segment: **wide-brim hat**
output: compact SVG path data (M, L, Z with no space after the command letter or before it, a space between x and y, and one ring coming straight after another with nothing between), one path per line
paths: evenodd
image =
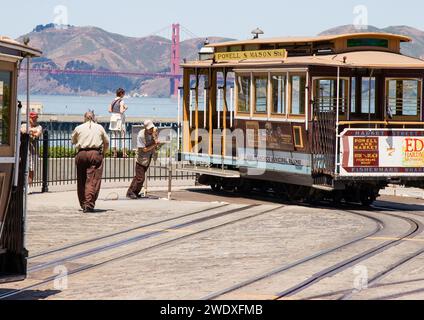
M155 128L155 126L152 120L147 120L144 122L144 126L146 130L150 130Z

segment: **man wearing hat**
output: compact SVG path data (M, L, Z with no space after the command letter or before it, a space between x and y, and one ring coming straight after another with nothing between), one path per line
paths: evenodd
M144 129L139 132L137 139L137 149L136 174L129 189L127 193L127 198L135 200L141 197L140 193L143 187L146 177L146 173L148 170L151 163L153 157L157 150L158 146L160 146L157 136L157 130L152 120L146 120L144 123Z
M93 112L87 112L84 116L84 123L75 129L72 135L72 142L76 147L78 153L75 159L77 168L77 180L78 196L81 207L85 213L89 213L94 212L95 205L98 198L101 186L101 182L103 171L103 165L104 157L109 147L109 138L104 128L95 122L95 116Z
M35 162L37 154L37 141L42 135L43 129L38 123L38 114L35 112L31 112L29 115L29 134L30 138L29 153L29 162L28 166L29 170L29 174L28 181L29 185L32 185L34 177L35 166ZM22 135L27 133L27 125L22 123L21 130Z

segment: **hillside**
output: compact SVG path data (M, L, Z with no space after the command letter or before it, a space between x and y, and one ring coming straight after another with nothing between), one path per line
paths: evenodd
M45 26L38 26L30 33L19 38L20 42L26 36L30 37L32 46L39 48L43 51L43 58L34 59L32 66L38 68L52 68L78 70L105 70L154 73L170 71L171 40L156 36L140 38L128 37L108 32L97 27L76 27L70 26L65 29L57 28L53 24ZM107 94L113 91L119 86L125 87L128 91L146 94L153 96L169 96L169 81L145 78L123 77L118 76L106 77L96 77L85 75L56 75L34 74L32 80L33 93L48 94L78 94L82 95ZM181 43L181 58L194 58L205 39L190 39ZM211 37L210 42L223 41L227 39Z
M352 25L344 25L346 26L341 26L327 30L321 33L321 35L330 35L348 33L369 32L386 33L390 33L408 36L413 39L412 43L408 43L402 44L402 52L407 55L419 58L424 58L424 31L418 30L418 29L406 26L393 26L385 28L380 29L376 27L372 26L368 26L368 29L364 30L358 30Z
M31 45L41 49L44 53L43 57L33 61L33 67L44 68L53 68L77 70L105 70L137 72L170 72L171 40L156 36L137 38L111 33L96 27L81 27L69 26L65 29L56 27L51 24L44 26L38 26L30 33L19 38L21 42L24 36L29 36L31 40ZM59 75L33 74L31 81L32 92L40 94L57 94L88 95L109 94L119 87L125 87L129 93L146 94L150 96L167 97L170 91L169 81L165 79L155 79L113 76L109 77L95 77L87 75ZM386 32L410 36L414 41L409 44L403 44L403 53L411 56L424 58L424 32L407 26L394 26L381 29L369 25L367 32ZM196 58L197 54L205 39L201 38L188 40L181 42L181 58L190 60ZM352 25L346 25L324 31L320 35L363 32ZM210 37L209 41L213 43L229 40L224 38ZM25 88L22 76L20 88Z

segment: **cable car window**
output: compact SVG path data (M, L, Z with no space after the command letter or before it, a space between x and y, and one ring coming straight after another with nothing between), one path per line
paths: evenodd
M273 75L272 78L272 93L273 91L272 100L272 113L275 114L286 114L286 76L277 75Z
M304 115L305 113L305 99L306 81L306 77L304 76L292 76L290 77L291 87L291 114L294 115Z
M293 128L294 136L294 143L296 148L303 149L304 147L303 139L302 134L302 127L298 126L294 126Z
M351 98L350 103L351 109L351 113L356 113L356 87L357 89L356 82L356 78L352 77L354 78L351 78Z
M242 75L244 76L238 76L237 79L237 87L238 93L237 91L238 97L237 102L238 106L237 107L238 112L243 113L250 113L250 98L251 88L250 84L251 78L250 76L246 76Z
M361 113L364 114L375 114L376 112L376 80L374 77L370 78L369 77L365 77L363 78L362 79L362 102Z
M266 76L256 76L254 77L255 85L255 113L267 113L267 103L268 81L268 77Z
M208 93L209 83L209 79L207 75L206 75L200 74L202 75L199 75L198 93L199 95L199 111L205 111L205 104L207 104L209 95Z
M386 39L382 39L362 38L358 38L356 39L348 39L347 43L347 47L349 48L362 47L375 47L388 48L389 46L389 41Z
M418 117L420 114L420 108L421 104L422 86L421 81L417 80L406 80L397 79L393 80L389 80L387 88L388 88L387 97L388 109L391 113L393 117L400 116L407 116Z
M333 79L320 79L315 82L316 86L315 90L316 94L316 99L321 112L331 112L336 110L337 106L337 78ZM349 81L345 79L340 79L339 100L339 105L340 115L344 115L348 109L349 95Z
M12 73L10 72L0 71L0 145L10 145L10 131L9 133L10 125L11 89L11 82Z

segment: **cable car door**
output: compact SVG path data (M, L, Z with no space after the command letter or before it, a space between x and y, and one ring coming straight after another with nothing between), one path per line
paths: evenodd
M213 134L213 142L212 153L215 157L223 159L226 157L230 157L234 156L233 152L229 152L229 150L235 150L235 148L228 148L227 143L232 143L232 141L226 141L226 135L225 131L233 129L234 125L234 73L226 70L216 72L216 100L215 107L213 111L213 127L215 131Z
M17 63L5 62L0 59L0 283L22 280L26 277L26 266L27 252L24 246L24 175L26 162L28 137L21 139L18 121L20 110L17 106L17 75ZM20 158L25 160L20 164Z

